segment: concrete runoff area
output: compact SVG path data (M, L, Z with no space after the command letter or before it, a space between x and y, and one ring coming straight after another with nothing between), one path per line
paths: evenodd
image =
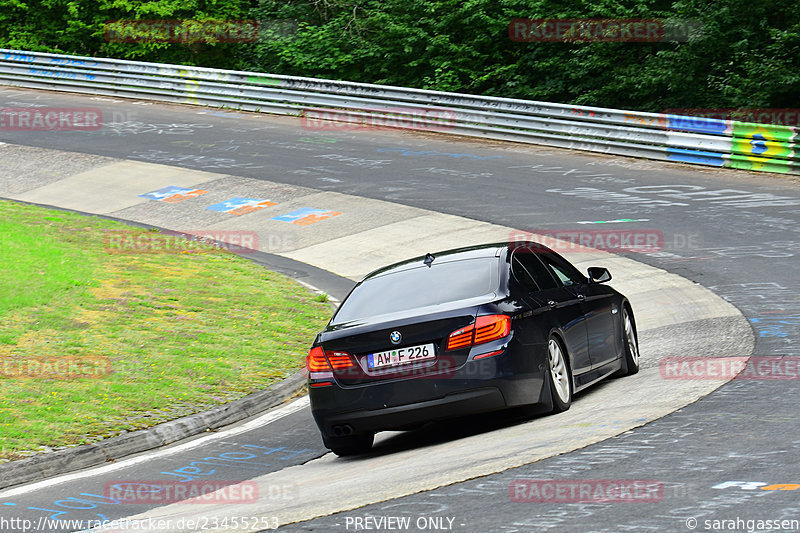
M342 460L332 454L254 479L261 490L292 483L298 496L287 502L246 504L171 504L131 518L182 518L268 515L277 516L281 524L305 520L494 473L587 446L669 414L712 392L729 379L665 380L657 362L667 356L748 357L755 343L749 324L735 307L701 286L678 275L614 254L584 251L563 254L584 272L587 266L607 266L614 277L610 284L630 298L639 328L642 370L637 375L609 381L577 396L571 410L558 415L541 417L485 435L473 435L456 441L382 455ZM259 234L259 248L355 279L376 268L425 252L508 239L515 229L384 201L260 181L260 187L280 187L284 197L264 198L277 204L236 216L207 210L210 200L200 196L171 206L180 208L180 218L164 217L163 203L138 196L171 185L213 190L213 185L222 183L245 196L261 199L265 189L247 195L246 182L250 179L110 158L93 168L29 190L0 190L0 196L150 223L179 231L189 228L251 231ZM307 207L339 213L304 226L274 218ZM273 248L269 238L270 234L286 236ZM378 434L376 446L393 434ZM148 207L161 214L148 220Z
M192 187L210 180L203 172L138 162L120 161L109 165L89 170L22 193L8 195L12 198L35 203L46 204L97 214L110 214L130 206L149 201L136 195L159 188L161 183L175 186Z

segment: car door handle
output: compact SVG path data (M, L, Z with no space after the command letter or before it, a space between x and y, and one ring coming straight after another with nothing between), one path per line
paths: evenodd
M586 296L582 294L578 294L577 296L578 300L582 300L581 301L585 300Z

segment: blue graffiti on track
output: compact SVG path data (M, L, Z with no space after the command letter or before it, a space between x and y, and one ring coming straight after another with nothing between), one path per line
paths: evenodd
M767 317L751 318L750 321L758 332L760 337L777 337L786 338L790 336L790 333L785 326L800 326L800 316L776 316L774 317Z
M215 456L201 458L190 462L185 466L160 473L166 475L177 476L180 482L187 482L198 476L208 476L213 474L221 467L232 467L263 471L263 468L272 464L253 460L265 456L275 454L273 458L279 461L285 461L302 454L313 452L309 449L293 450L283 447L267 447L250 444L241 446L256 453L234 452L219 453ZM97 509L107 505L116 505L127 503L115 498L87 492L81 492L78 497L72 496L58 499L46 507L26 507L26 509L41 511L49 514L48 518L52 520L70 520L69 511L87 511ZM106 515L96 511L96 515L89 518L83 516L83 520L110 520ZM217 467L207 471L193 466L197 464L202 464ZM3 506L14 507L20 504L12 502L1 502Z
M415 151L403 148L378 148L377 152L394 152L399 153L404 156L441 156L455 158L468 158L478 160L483 160L503 158L504 156L499 155L487 156L481 156L472 154L458 153L448 153L430 150Z

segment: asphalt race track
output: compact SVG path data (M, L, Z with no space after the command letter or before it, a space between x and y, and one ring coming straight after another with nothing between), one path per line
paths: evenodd
M420 232L431 231L434 250L449 240L448 223L466 236L509 235L509 228L534 232L632 230L663 236L657 251L569 259L606 262L623 291L626 273L644 272L629 286L642 298L633 310L652 323L642 335L643 371L640 376L615 380L579 396L569 412L527 421L510 414L467 418L428 426L413 432L381 435L372 454L343 460L325 452L303 398L224 431L56 480L0 491L0 518L112 519L131 516L205 517L208 522L182 529L233 531L232 517L247 530L268 530L282 523L285 531L430 530L481 531L725 531L798 530L800 517L800 428L798 378L800 307L797 255L800 251L797 179L676 165L538 147L493 143L403 132L305 129L298 119L3 88L0 102L6 107L97 107L103 110L105 127L93 132L0 132L0 196L33 200L31 189L58 194L57 179L101 173L104 166L129 161L203 172L176 172L168 178L187 188L197 183L253 183L299 209L310 196L343 214L314 224L318 239L298 231L261 235L262 250L321 266L335 248L347 245L370 251L328 265L335 272L351 279L413 246L387 229L378 231L375 218L400 226L413 218ZM203 473L192 462L212 464L215 480L258 480L260 504L168 506L117 504L102 495L105 484L123 479L184 479ZM522 480L539 480L537 487L550 488L594 480L647 481L659 488L654 497L635 501L578 501L569 495L544 503L516 490ZM662 357L740 358L751 355L758 372L729 382L714 375L668 380L658 370ZM151 203L127 206L112 186L105 201L128 210L130 220L144 220ZM692 299L707 292L686 280L710 289L707 315ZM353 231L336 233L337 224L347 223ZM358 501L345 494L359 484ZM82 530L64 523L58 531Z

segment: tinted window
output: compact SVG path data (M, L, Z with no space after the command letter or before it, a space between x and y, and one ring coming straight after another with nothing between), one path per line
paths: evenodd
M527 288L533 291L551 289L558 286L555 280L544 265L536 256L536 255L525 249L521 249L512 254L512 267L515 277Z
M540 256L543 262L546 263L555 275L564 286L576 285L586 283L586 278L571 265L561 258L551 253L545 253Z
M422 266L403 271L386 274L371 278L358 286L342 304L331 322L335 324L417 308L432 306L492 294L499 288L499 275L498 260L493 257L438 263L434 262L432 267Z
M513 276L527 291L535 291L540 290L538 286L520 260L516 257L512 257L511 267Z

